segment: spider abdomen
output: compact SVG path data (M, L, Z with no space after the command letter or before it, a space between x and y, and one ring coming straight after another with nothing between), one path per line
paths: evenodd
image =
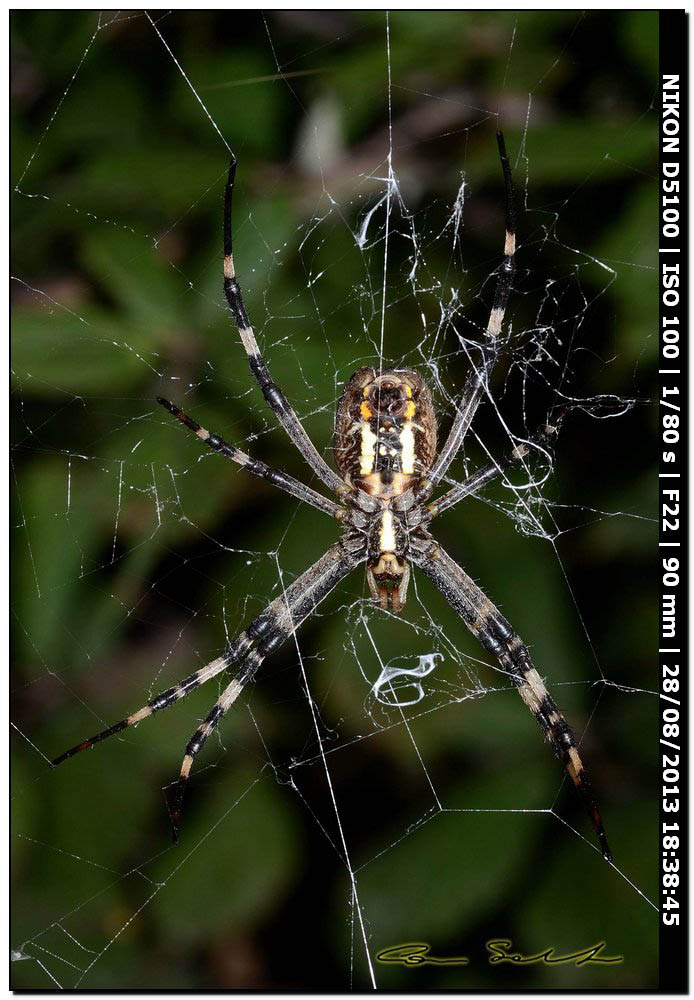
M436 425L430 393L421 376L409 369L383 371L379 374L374 368L366 367L357 371L347 384L337 409L334 444L336 462L343 480L374 497L389 499L402 493L414 486L432 464L436 448Z

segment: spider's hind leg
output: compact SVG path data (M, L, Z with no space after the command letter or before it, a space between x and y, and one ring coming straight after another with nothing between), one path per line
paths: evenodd
M236 171L236 158L232 155L225 191L224 224L224 293L231 311L253 375L268 405L287 434L309 465L327 487L336 493L343 484L339 476L328 465L316 448L283 391L272 379L267 364L262 355L246 310L240 285L237 278L233 255L232 226L232 205Z
M476 345L479 354L478 358L469 357L472 368L466 380L456 405L456 415L450 431L431 469L417 491L419 500L423 503L443 479L451 463L460 449L484 394L496 362L502 342L502 328L515 274L516 228L515 204L511 169L506 150L503 134L497 131L497 140L504 181L505 199L505 236L502 262L496 273L496 286L483 343Z

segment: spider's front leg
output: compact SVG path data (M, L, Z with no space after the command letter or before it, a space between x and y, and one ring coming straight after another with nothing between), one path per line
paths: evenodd
M349 573L365 559L365 546L360 537L348 531L339 542L334 545L312 566L295 580L259 615L232 640L224 654L172 687L162 692L133 714L71 748L52 761L55 766L130 727L134 727L152 715L175 704L204 683L238 663L239 668L211 711L189 741L174 793L171 817L176 840L183 796L194 758L244 688L253 678L265 658L282 644Z
M598 838L603 856L608 862L612 859L601 817L587 773L580 756L576 739L559 708L547 690L525 646L503 615L464 571L427 533L422 531L413 541L411 552L412 561L433 581L481 644L495 656L532 713L583 800Z
M252 681L265 658L279 648L315 610L318 606L347 575L365 559L365 546L359 536L347 531L341 540L329 548L323 556L299 577L257 617L246 631L253 641L259 640L257 646L245 653L240 669L222 693L212 709L188 742L171 803L171 817L174 839L177 840L183 798L195 757L248 683Z

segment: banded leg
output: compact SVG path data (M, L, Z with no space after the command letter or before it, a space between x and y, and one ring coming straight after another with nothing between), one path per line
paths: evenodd
M480 346L481 358L478 363L473 361L473 370L469 375L463 388L452 428L433 466L418 492L418 497L423 501L441 481L463 442L486 388L498 354L500 335L515 271L516 225L512 177L511 170L502 133L497 131L497 139L504 180L505 194L505 234L504 257L498 272L494 297L486 330L487 341Z
M517 689L521 697L532 713L583 800L598 838L603 856L610 862L612 858L600 814L588 776L579 753L576 740L563 715L548 692L525 646L505 618L461 567L434 542L419 544L411 555L412 561L433 581L481 644L494 655Z
M260 638L258 645L246 654L239 672L225 689L213 708L195 732L187 745L179 776L174 789L170 808L174 839L177 842L183 797L194 759L243 689L254 677L265 658L282 645L313 612L341 580L366 558L365 551L354 554L347 554L338 543L292 584L283 595L277 598L254 624L254 638Z
M262 356L244 305L241 289L236 277L232 248L232 199L236 168L236 158L232 155L225 192L224 225L224 292L249 361L250 368L267 402L292 441L319 478L335 493L344 488L344 484L335 471L330 468L317 450L282 390L272 380L267 365Z
M518 462L523 460L530 452L532 443L544 447L550 442L552 436L557 433L557 428L547 425L540 432L529 444L524 442L520 443L498 462L493 462L481 468L451 489L441 497L427 506L431 519L449 509L468 496L474 495L480 491L496 478L502 475Z
M292 496L325 513L340 520L344 512L344 508L282 471L276 470L259 460L253 458L229 443L220 436L206 430L174 404L163 398L157 396L157 402L175 416L179 421L212 449L225 456L255 475L266 479Z
M243 660L255 641L265 636L271 628L285 620L287 606L292 606L306 592L310 593L313 579L319 582L339 567L341 571L330 589L360 561L358 557L341 555L338 546L333 546L313 567L299 577L239 634L233 640L223 655L212 661L177 684L158 694L145 705L133 714L71 748L54 759L51 764L56 766L79 753L128 728L135 726L155 713L171 706L239 660ZM349 569L343 569L347 564L349 558Z
M214 677L240 658L253 643L250 634L251 626L236 638L224 655L212 661L174 686L158 694L144 706L131 715L69 749L51 761L51 766L56 766L80 752L91 748L98 743L130 727L134 727L155 713L169 707L186 696L192 691Z

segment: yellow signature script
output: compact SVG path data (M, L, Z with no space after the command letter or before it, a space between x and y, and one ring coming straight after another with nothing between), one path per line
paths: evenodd
M510 939L495 939L487 942L486 947L490 953L489 964L506 963L522 965L540 963L551 965L556 964L574 964L578 967L589 963L602 964L617 964L623 962L623 956L605 957L599 955L605 946L605 942L600 942L582 950L563 955L555 955L555 949L551 947L532 955L524 955L516 951L512 951L513 945Z
M455 956L444 958L439 958L429 954L430 947L429 943L414 942L401 944L384 949L376 954L377 961L387 964L401 964L407 966L440 965L469 965L469 958L465 956Z
M527 965L541 963L548 965L573 964L578 967L588 964L618 964L623 962L623 956L605 956L601 954L606 945L603 941L583 949L566 954L557 954L553 946L536 953L526 955L513 949L513 942L509 939L501 938L487 941L486 946L490 956L488 960L491 965L505 963L516 965ZM463 966L471 964L468 956L437 957L430 953L431 946L424 942L411 942L391 946L376 953L376 960L384 964L396 964L411 968L426 966Z

